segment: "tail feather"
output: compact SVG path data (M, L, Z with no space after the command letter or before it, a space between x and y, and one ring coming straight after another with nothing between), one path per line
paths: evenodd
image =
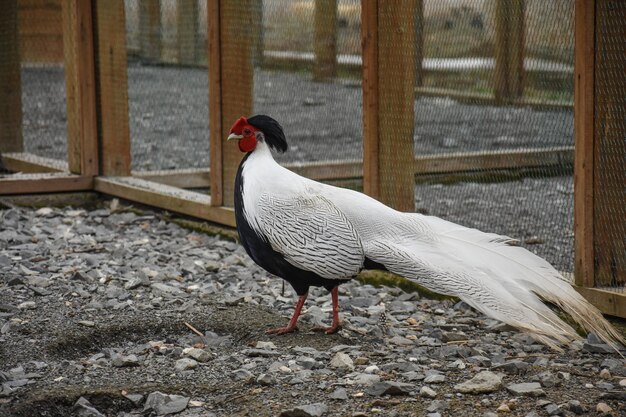
M467 228L438 218L413 214L408 218L423 228L426 223L432 231L433 241L387 240L367 243L366 255L373 260L381 263L391 271L414 280L432 290L449 295L457 296L481 312L530 333L537 340L559 351L561 346L581 338L572 327L562 320L544 302L549 302L562 310L586 330L595 333L598 337L618 351L620 343L626 347L626 340L604 318L599 310L583 298L559 272L546 261L522 247L514 246L511 238Z

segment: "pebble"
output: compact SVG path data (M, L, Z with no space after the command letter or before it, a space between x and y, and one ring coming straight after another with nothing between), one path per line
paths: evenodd
M601 370L599 374L600 378L607 380L610 380L612 377L610 371L607 369L605 368Z
M73 412L75 416L82 417L104 417L106 416L96 409L88 400L81 396L76 402L73 407Z
M341 352L337 352L333 357L330 362L330 367L338 369L346 369L350 370L354 369L354 364L350 356L345 353Z
M177 360L175 364L175 369L178 371L183 371L195 369L198 365L198 363L196 360L189 358L183 358L178 360Z
M532 382L528 383L524 383L510 384L506 388L509 392L515 395L527 396L534 397L541 397L546 395L545 391L541 388L541 384L536 382Z
M312 404L304 405L295 407L291 409L281 411L280 417L321 417L327 412L328 408L326 404L322 403L314 403Z
M274 385L276 382L276 378L270 374L268 374L262 373L264 374L260 374L256 381L261 385L268 386Z
M347 400L348 398L347 392L345 388L338 388L330 394L329 398L339 400Z
M34 301L27 301L20 303L17 307L18 309L23 310L29 310L36 309L37 305Z
M212 359L212 354L209 352L203 349L195 348L191 347L193 348L187 348L183 350L183 354L189 356L199 362L203 363L207 362Z
M186 409L190 400L190 398L178 395L170 394L166 394L156 391L149 394L144 405L143 410L144 413L152 411L158 416L163 416L169 414L174 414L182 411Z
M497 391L502 387L502 380L500 376L490 371L481 371L471 379L462 383L455 385L454 389L462 393L473 393L471 394L489 393Z
M393 395L407 395L414 389L413 385L406 383L391 381L383 381L373 384L366 392L372 396Z
M111 355L111 364L115 367L134 367L140 365L139 360L137 356L133 354L128 355L116 354Z
M427 398L436 398L437 394L437 392L427 386L422 386L424 387L421 387L419 392L420 396Z
M607 414L612 413L613 409L607 404L603 402L599 402L596 407L596 411L603 414Z

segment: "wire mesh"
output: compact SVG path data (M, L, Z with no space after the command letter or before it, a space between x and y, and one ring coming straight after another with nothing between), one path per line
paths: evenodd
M142 171L201 168L207 169L209 165L208 114L208 88L206 34L206 1L188 0L169 1L147 0L127 0L125 4L126 22L126 36L128 48L128 91L132 162L133 170Z
M0 19L2 34L0 38L0 80L2 97L0 153L25 152L41 157L52 158L61 161L67 161L67 143L65 74L63 64L64 59L61 5L60 0L42 2L27 2L9 1L3 9ZM56 167L63 168L63 163L56 163Z
M523 246L545 258L561 271L573 272L573 110L571 106L573 94L573 1L542 2L536 1L465 0L461 1L423 0L423 79L418 81L415 115L414 147L417 159L426 157L438 161L438 166L417 177L416 210L486 231L503 234L519 240Z
M594 228L595 280L596 286L623 292L626 284L626 193L626 106L626 43L626 30L624 24L626 20L626 2L601 0L596 3L596 38L595 75L596 79L595 106L596 121L595 126L596 142L594 168Z

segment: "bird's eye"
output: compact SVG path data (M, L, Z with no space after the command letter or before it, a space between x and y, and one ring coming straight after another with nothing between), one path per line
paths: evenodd
M243 134L244 136L248 136L252 133L250 129L246 128L244 129L243 130Z

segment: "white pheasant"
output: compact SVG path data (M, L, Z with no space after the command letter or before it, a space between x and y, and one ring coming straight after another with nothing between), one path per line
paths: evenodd
M331 291L333 306L333 322L327 333L336 332L340 325L337 286L353 278L363 269L383 269L405 277L435 292L458 297L476 309L491 317L530 333L538 340L556 349L561 345L580 338L576 331L558 317L543 301L551 302L567 313L578 323L616 348L618 343L625 344L624 338L606 321L598 310L577 293L567 281L547 262L523 248L514 245L510 238L465 227L435 217L397 211L361 193L324 184L299 176L276 163L269 149L286 152L287 146L282 127L269 116L257 115L247 119L242 117L233 125L228 140L237 140L241 151L246 153L239 167L235 187L235 213L241 242L252 259L267 271L288 281L300 297L288 326L267 331L280 334L294 331L310 286L322 286Z

